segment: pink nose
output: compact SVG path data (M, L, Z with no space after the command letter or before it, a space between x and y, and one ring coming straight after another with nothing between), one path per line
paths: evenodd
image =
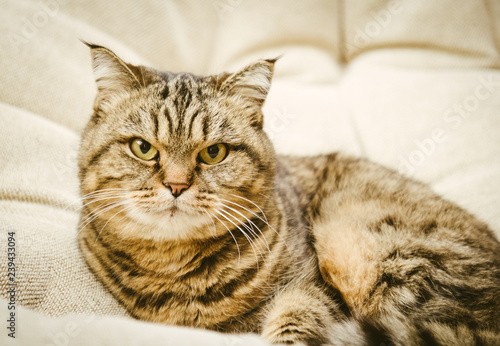
M186 190L189 188L189 185L184 183L175 183L165 182L164 184L171 192L173 196L177 198L179 196Z

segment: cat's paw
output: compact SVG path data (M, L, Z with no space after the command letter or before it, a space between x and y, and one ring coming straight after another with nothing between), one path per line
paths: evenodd
M335 321L332 316L328 307L331 302L321 289L317 287L310 287L304 288L298 285L289 287L276 296L269 308L266 318L262 327L262 335L265 340L273 344L278 344L318 346L326 343L327 327Z
M276 333L270 334L272 333L268 333L264 334L262 336L265 340L265 341L272 345L284 345L305 346L320 345L320 343L316 343L309 339L309 343L304 341L302 336L297 334L289 334L291 333L284 334Z
M319 331L319 328L316 326L305 324L298 321L282 321L288 319L284 318L275 321L272 321L265 326L262 333L262 337L268 342L272 344L300 345L306 346L319 345L323 344L324 338Z

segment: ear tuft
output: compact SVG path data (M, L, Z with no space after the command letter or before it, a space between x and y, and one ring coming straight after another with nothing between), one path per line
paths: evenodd
M96 101L96 105L109 102L113 98L125 92L129 92L135 89L139 89L142 85L141 80L143 80L140 69L135 66L127 64L123 61L114 53L110 50L101 46L85 42L84 43L91 49L92 65L98 90Z
M274 68L274 64L278 58L275 59L259 60L247 66L238 72L231 75L222 83L221 90L226 93L238 95L257 106L262 106L268 94L271 84Z

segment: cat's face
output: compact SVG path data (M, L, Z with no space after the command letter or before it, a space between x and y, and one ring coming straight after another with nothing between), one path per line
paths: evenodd
M123 237L139 237L151 239L198 239L212 236L223 231L214 227L214 221L221 221L229 227L234 223L241 223L248 213L245 209L255 212L258 205L264 202L273 183L274 171L274 151L262 128L261 107L269 89L274 61L259 61L234 74L200 77L187 74L163 74L150 69L126 64L110 51L102 47L92 46L93 63L98 89L94 114L83 135L79 158L81 187L83 202L92 214L114 224L115 229L121 229Z

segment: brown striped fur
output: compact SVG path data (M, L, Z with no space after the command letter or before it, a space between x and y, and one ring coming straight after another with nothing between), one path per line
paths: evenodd
M500 313L500 245L488 227L460 208L438 197L427 187L367 161L335 154L304 158L276 156L263 128L262 107L271 83L274 60L260 60L235 73L201 77L186 73L178 74L159 72L146 67L127 64L106 48L90 45L98 90L93 115L83 134L79 160L83 206L79 239L82 252L93 272L135 318L169 324L204 328L226 332L256 332L272 343L341 344L379 344L392 342L398 345L451 344L495 344L498 340ZM212 166L200 162L198 154L203 148L223 142L229 150L226 159ZM158 149L157 159L145 161L134 156L129 144L135 137L145 140ZM167 182L181 182L189 187L176 198L169 190Z

